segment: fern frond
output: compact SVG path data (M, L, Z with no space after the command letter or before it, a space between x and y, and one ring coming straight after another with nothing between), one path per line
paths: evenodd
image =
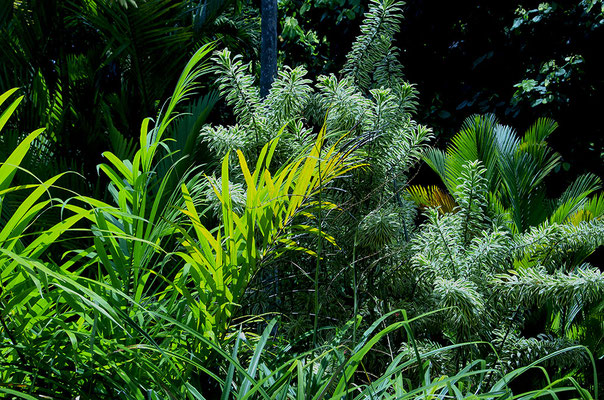
M548 118L539 118L525 133L523 140L524 143L528 143L535 144L542 143L556 130L558 126L557 122Z
M569 186L557 201L557 207L550 218L550 221L556 223L564 223L572 215L577 213L587 202L587 198L593 193L601 188L601 179L595 175L591 174L587 174L580 176Z
M577 225L583 221L590 221L593 219L602 218L604 215L604 193L599 193L601 194L595 196L588 200L582 208L573 214L568 217L567 221L573 225Z
M545 177L551 170L550 168L542 169L540 160L525 152L519 150L509 154L500 154L498 161L502 181L501 194L509 208L516 232L523 232L528 228L542 223L552 211L547 205L546 194L542 189L541 183Z
M455 185L450 184L448 178L446 169L447 160L447 156L446 152L440 149L434 148L429 148L425 153L422 158L434 172L438 174L440 178L445 185L448 191L454 192L455 188Z
M553 120L541 118L527 130L518 147L519 151L529 156L530 160L530 165L533 169L532 173L533 177L530 183L530 189L534 188L541 184L544 178L556 168L561 162L561 155L553 151L545 141L557 127L557 123Z
M498 125L497 119L491 114L485 115L473 115L465 120L460 131L452 138L451 143L446 152L447 158L445 165L446 179L445 183L452 192L455 190L456 184L455 179L461 175L465 164L469 161L481 161L486 170L486 178L489 190L495 190L497 182L494 176L497 170L495 167L497 160L497 153L496 138L509 133L502 127Z

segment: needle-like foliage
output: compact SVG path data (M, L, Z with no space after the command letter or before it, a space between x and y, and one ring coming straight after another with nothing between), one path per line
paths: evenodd
M531 362L547 353L573 345L581 336L581 323L604 298L604 278L599 270L583 262L585 258L603 244L602 231L603 222L600 218L587 222L558 224L549 221L522 234L490 215L488 207L488 173L479 160L465 163L459 177L453 197L458 205L452 212L440 213L434 208L427 210L427 220L414 240L412 261L417 289L415 297L407 299L418 310L448 308L445 324L436 324L439 328L444 326L447 337L454 343L470 340L493 341L507 359L501 366L503 370ZM544 326L539 339L521 337L526 317L538 309L546 310L549 325ZM569 357L558 361L558 367L569 366L579 367L584 360ZM491 333L498 329L502 332L496 339ZM510 356L519 352L524 355L520 358Z

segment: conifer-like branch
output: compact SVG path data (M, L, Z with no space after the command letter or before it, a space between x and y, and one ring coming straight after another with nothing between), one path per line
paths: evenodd
M361 27L361 34L356 38L351 51L347 56L347 61L341 72L351 77L354 83L363 90L368 90L371 85L371 79L377 65L389 54L391 43L395 34L398 32L400 22L402 18L402 2L397 0L371 0L369 10L365 15L363 24Z

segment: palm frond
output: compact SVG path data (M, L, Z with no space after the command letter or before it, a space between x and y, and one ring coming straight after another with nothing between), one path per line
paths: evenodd
M586 206L589 196L602 187L601 179L595 175L591 174L585 174L577 178L564 192L557 201L557 208L550 217L550 221L554 223L564 223L571 215L575 215Z
M436 186L430 186L426 187L418 185L413 185L406 188L407 197L421 207L426 207L437 208L440 213L451 213L456 209L457 205L454 198Z

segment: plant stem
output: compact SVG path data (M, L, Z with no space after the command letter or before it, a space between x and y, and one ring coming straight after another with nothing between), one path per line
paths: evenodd
M422 359L417 346L414 336L413 331L408 320L407 314L405 310L402 310L402 315L405 322L408 322L403 325L407 335L408 342L410 342L412 346L417 360L419 371L419 375L418 382L421 387L422 383L422 380L424 376L424 371Z
M321 162L321 157L322 143L319 143L318 164L319 186L319 194L318 192L319 199L318 222L318 233L319 231L317 254L314 283L314 305L315 311L313 333L313 348L317 347L317 341L318 321L320 308L319 303L319 274L321 265L322 243L322 185Z
M13 335L11 331L9 329L1 313L0 314L0 322L4 331L5 331L14 348L20 359L23 364L24 368L27 368L27 360L25 357L18 348L16 339Z
M502 351L506 341L507 341L508 337L512 330L514 321L517 315L520 311L521 306L519 304L512 316L509 324L505 334L498 349L496 354L500 355ZM487 388L488 389L491 382L493 376L493 372L491 372L486 383L485 388ZM492 364L491 369L493 371L495 370L495 365L497 361L497 359L495 359Z
M358 308L358 299L357 295L358 289L357 285L356 262L356 251L358 235L358 226L355 232L352 257L353 277L353 340L352 347L354 348L356 345L356 332Z
M398 189L397 181L396 180L396 176L394 176L393 180L394 190L397 202L399 207L402 209L403 206ZM404 214L401 219L404 233L405 241L406 242L410 241L409 240L409 236Z

